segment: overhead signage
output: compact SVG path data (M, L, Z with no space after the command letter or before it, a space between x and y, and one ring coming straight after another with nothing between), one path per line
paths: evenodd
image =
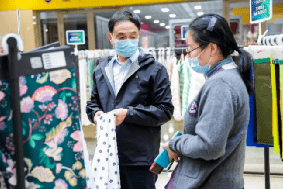
M181 28L181 36L182 40L185 40L185 36L188 29L188 25L182 25Z
M258 23L263 22L272 18L272 0L250 0L250 23Z
M76 45L85 44L85 31L83 30L67 30L66 33L66 40L68 45Z

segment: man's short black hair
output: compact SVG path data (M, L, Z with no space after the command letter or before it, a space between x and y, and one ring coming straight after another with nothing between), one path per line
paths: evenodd
M117 12L113 15L108 24L109 32L112 33L113 33L114 27L116 24L122 21L128 20L129 21L133 23L137 26L138 30L140 30L141 21L140 20L139 16L128 11L125 11L121 12Z

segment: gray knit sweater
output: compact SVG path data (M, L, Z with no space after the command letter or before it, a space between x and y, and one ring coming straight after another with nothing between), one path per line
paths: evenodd
M249 98L246 87L240 76L238 69L234 68L217 72L208 79L195 99L189 106L186 112L184 120L184 134L169 141L169 146L172 151L182 154L175 173L175 178L173 183L174 189L242 189L244 186L244 179L243 177L247 128L249 121Z

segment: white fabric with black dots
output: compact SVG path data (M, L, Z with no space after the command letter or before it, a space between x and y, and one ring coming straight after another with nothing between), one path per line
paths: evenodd
M97 121L97 145L96 147L92 165L92 169L94 173L94 189L121 189L120 184L119 163L117 146L116 137L116 118L113 113L108 113L102 115Z

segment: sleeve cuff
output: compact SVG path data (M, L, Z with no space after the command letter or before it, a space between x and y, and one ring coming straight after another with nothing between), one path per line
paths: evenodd
M168 144L169 147L171 151L175 152L176 153L179 153L177 152L176 152L174 146L175 146L175 140L173 139L171 139Z
M133 107L127 107L127 114L124 121L126 122L130 120L131 118L132 115L133 117Z

